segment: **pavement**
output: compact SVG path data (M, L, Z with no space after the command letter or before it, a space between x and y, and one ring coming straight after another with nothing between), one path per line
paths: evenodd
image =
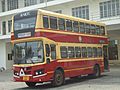
M2 72L0 72L0 90L120 90L120 66L111 66L110 71L111 72L107 72L103 73L101 77L96 79L92 79L88 77L85 77L87 76L77 79L72 79L72 80L70 79L66 80L66 81L65 85L63 85L59 87L52 87L51 84L47 83L48 84L44 83L46 84L40 84L33 88L30 88L25 85L25 83L21 82L13 82L12 77L12 72L11 70L7 70Z

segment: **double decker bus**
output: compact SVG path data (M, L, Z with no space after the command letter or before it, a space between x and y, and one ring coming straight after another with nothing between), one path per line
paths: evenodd
M78 18L66 15L56 13L43 10L39 9L39 10L28 11L14 15L12 21L12 26L11 41L13 45L14 57L14 63L13 68L14 76L13 74L14 80L14 81L19 82L24 82L30 87L32 87L36 85L36 83L48 82L49 80L54 86L58 86L63 84L65 80L65 78L70 78L77 77L83 75L90 75L95 77L99 77L104 71L109 69L108 61L107 59L108 55L107 50L108 42L107 33L106 29L105 24L83 19Z

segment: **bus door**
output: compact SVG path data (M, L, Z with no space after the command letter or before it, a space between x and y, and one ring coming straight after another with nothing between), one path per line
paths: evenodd
M103 46L103 51L104 63L104 70L108 70L109 68L108 55L108 46L106 45Z

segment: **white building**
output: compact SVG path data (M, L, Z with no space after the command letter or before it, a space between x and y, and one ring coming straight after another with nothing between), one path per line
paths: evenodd
M29 10L37 9L39 8L48 10L56 12L74 16L87 19L92 20L103 22L107 25L107 27L109 35L111 41L109 54L110 55L109 59L113 59L109 61L112 62L117 62L117 64L120 60L120 36L119 38L120 32L120 10L120 0L0 0L0 67L3 67L7 69L12 67L13 61L12 59L11 61L11 54L12 46L10 42L11 21L12 15Z

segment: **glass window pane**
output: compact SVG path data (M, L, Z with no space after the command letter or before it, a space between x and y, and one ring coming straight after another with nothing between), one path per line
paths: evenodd
M74 32L79 32L79 26L77 21L73 21L73 28Z
M43 16L43 27L45 28L49 28L49 21L48 16Z
M54 59L52 60L56 59L56 45L52 44L50 45L51 49L51 59Z
M80 22L80 33L85 33L85 28L84 23Z
M66 20L66 30L68 31L72 31L72 21L70 20Z
M75 47L75 52L76 58L80 58L81 56L81 48L79 47Z
M82 57L85 58L87 57L87 51L86 47L82 47Z
M70 58L74 58L75 57L74 48L75 47L68 47L68 57Z
M50 28L53 29L57 29L57 18L55 17L50 16Z
M61 48L60 46L61 58L67 58L68 56L67 52L67 48L63 46Z
M65 20L63 18L59 18L58 20L59 30L65 30Z

